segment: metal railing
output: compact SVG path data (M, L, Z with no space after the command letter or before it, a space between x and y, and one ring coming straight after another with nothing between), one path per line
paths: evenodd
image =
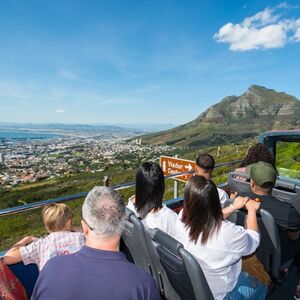
M45 200L35 202L14 207L4 209L0 210L0 217L16 214L27 211L40 208L46 205L59 202L66 202L78 199L86 196L89 192L82 192L76 194ZM131 182L122 184L110 187L115 190L120 190L129 188L135 186L135 182ZM193 174L195 170L190 170L192 171L186 172L178 173L166 176L165 175L165 179L174 178L184 175ZM215 168L227 166L232 166L242 161L239 160L235 160L233 161L216 164ZM182 200L182 197L176 197L173 199L167 200L163 203L167 205L177 202L175 201Z

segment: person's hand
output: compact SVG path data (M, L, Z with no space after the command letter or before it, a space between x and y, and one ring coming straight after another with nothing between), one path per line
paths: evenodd
M129 202L130 200L134 205L136 201L135 200L135 195L133 195L129 198Z
M239 197L236 197L232 205L233 205L233 207L237 210L243 208L249 200L249 198L247 197L243 197L237 196Z
M27 236L25 237L21 240L22 244L27 245L33 242L39 238L31 236Z
M234 200L237 196L237 192L232 192L234 193L230 193L230 199Z
M246 204L246 208L248 211L252 210L257 211L260 207L260 202L258 202L254 200L252 200L250 199Z

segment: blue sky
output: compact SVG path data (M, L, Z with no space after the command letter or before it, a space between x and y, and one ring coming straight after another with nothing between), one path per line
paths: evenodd
M300 1L264 1L260 0L242 1L237 0L227 1L208 0L194 1L144 0L60 1L25 1L3 0L0 4L0 122L26 122L41 123L52 122L75 123L171 123L180 124L192 120L207 108L229 95L240 95L253 83L286 92L300 98Z

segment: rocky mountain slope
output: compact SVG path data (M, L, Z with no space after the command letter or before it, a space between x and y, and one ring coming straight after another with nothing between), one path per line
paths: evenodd
M230 96L226 97L220 102L212 106L202 113L193 121L169 130L148 135L142 136L142 143L161 144L173 144L189 146L211 145L238 141L242 139L255 136L267 130L300 128L300 101L296 98L283 92L279 92L256 85L251 85L247 91L240 96Z

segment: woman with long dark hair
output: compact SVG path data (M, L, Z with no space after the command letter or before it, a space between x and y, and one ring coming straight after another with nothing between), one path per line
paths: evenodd
M177 214L167 207L162 204L165 188L164 174L161 168L157 163L151 162L144 162L138 169L136 175L136 184L135 195L129 199L127 207L136 213L141 218L144 225L149 228L158 228L169 234L173 234L174 227L177 219Z
M260 241L256 216L256 212L259 207L259 203L249 199L246 205L248 212L246 224L247 229L230 222L223 220L222 212L217 189L213 181L205 179L203 176L195 176L190 179L185 188L183 209L179 214L176 226L177 233L175 238L182 242L185 248L195 256L202 268L215 298L219 300L224 299L265 299L267 288L247 273L241 272L241 257L253 253L259 245Z

